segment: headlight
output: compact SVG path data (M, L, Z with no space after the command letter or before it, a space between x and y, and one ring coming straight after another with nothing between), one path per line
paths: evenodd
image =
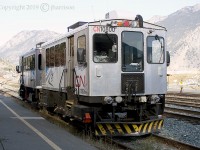
M160 97L157 95L152 95L151 98L151 104L155 104L160 101Z
M108 96L104 98L105 105L106 104L112 104L113 102L113 101L112 97L108 97Z
M146 96L143 96L139 97L139 102L142 103L146 103L147 101L147 100Z
M117 103L121 103L123 101L122 97L116 97L115 100Z

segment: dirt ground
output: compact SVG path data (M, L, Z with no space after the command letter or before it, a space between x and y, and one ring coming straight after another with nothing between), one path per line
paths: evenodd
M190 87L194 89L200 89L200 74L196 74L198 73L194 74L168 74L167 81L169 86L170 85L177 85L187 87L185 86Z

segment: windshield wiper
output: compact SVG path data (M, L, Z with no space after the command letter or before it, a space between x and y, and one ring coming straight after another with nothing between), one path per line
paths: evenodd
M113 41L115 40L112 40L109 36L108 32L106 31L105 33L107 37L112 43L113 45L117 44Z
M161 52L162 50L161 55L159 60L159 64L160 63L163 56L164 50L163 43L161 41L159 36L157 35L155 35L155 39L159 41L161 46Z

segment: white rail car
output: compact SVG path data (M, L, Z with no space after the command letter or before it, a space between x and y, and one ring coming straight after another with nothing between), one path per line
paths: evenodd
M43 42L36 44L36 48L34 48L29 51L20 57L19 61L20 63L20 67L18 66L16 67L17 71L17 72L21 73L20 80L20 86L19 95L24 99L28 100L32 102L37 102L39 99L39 90L41 87L41 75L42 65L41 61L42 61L41 49L40 47Z
M107 14L105 20L90 22L79 22L73 25L68 28L69 32L65 35L57 39L42 44L41 49L42 61L41 85L37 85L34 81L35 86L41 86L40 92L34 93L37 98L40 106L45 106L49 110L61 114L65 117L69 117L90 125L95 130L95 134L100 136L104 135L108 136L130 135L139 135L151 133L161 129L163 122L163 114L165 102L165 95L167 91L167 67L170 61L169 54L166 47L166 28L143 21L142 17L138 15L133 19L119 18L117 17L113 18L113 14L117 14L112 12Z

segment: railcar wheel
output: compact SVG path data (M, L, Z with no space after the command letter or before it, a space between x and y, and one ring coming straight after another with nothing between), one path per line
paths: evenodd
M47 107L46 109L49 114L53 116L55 114L54 111L55 108L53 107Z

